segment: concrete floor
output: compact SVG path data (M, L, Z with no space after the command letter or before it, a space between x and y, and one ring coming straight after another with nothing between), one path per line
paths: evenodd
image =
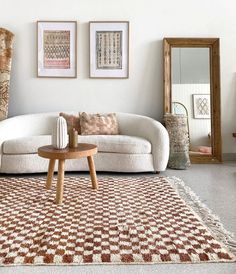
M199 165L193 165L187 170L168 170L160 174L164 176L175 176L181 178L201 199L215 214L219 216L226 229L232 232L236 235L236 162L225 162L227 163L216 165L209 165L205 164ZM218 274L236 274L236 263L203 263L201 264L169 264L147 265L115 265L85 266L42 266L28 267L24 266L16 267L8 267L0 268L0 273L9 274L15 273L20 274L27 274L31 273L38 274L50 273L51 274L68 274L81 273L85 274L92 273L94 274L99 273L121 274L125 273L134 274L156 273L161 274L163 273L170 274L184 273L188 274L199 273L203 274L207 273ZM138 175L139 176L155 176L152 174ZM121 176L121 174L112 174L112 176ZM105 176L108 174L98 174L98 176ZM128 174L130 176L138 176L136 175L132 175ZM81 174L86 176L87 174Z

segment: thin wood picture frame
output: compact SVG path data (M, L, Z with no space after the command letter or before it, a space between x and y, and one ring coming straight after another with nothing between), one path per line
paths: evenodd
M77 21L37 21L37 77L42 78L77 78Z
M90 70L89 78L121 78L125 79L129 78L129 21L89 21L89 29L90 59L89 63L90 65L89 72Z
M193 118L196 119L210 119L211 117L210 99L210 93L208 94L192 94L193 104Z

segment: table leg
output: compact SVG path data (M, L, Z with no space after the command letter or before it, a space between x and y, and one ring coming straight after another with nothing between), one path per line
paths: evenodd
M93 156L88 156L87 158L90 172L91 182L92 180L92 185L93 189L98 189L97 179L95 167L94 163Z
M63 196L64 180L64 172L65 160L59 160L58 167L58 174L57 185L56 200L56 204L62 204Z
M52 182L53 178L55 163L55 159L50 159L48 169L46 184L46 187L47 189L51 189Z

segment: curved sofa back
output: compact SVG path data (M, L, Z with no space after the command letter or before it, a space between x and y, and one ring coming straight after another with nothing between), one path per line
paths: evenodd
M57 114L59 113L53 112L51 113L46 113L28 114L16 116L7 119L2 121L0 124L0 128L3 128L3 133L4 131L4 127L13 129L12 135L15 135L15 138L20 137L19 135L27 136L34 135L42 135L51 134L52 123L54 119L59 115Z
M28 114L16 116L5 120L1 121L0 126L2 133L4 133L4 123L7 127L7 125L12 124L11 128L15 130L11 133L17 138L22 136L21 135L25 136L38 135L46 135L51 134L53 121L59 114L59 112L46 112L44 113ZM120 130L120 134L131 135L135 134L139 125L140 119L152 119L147 117L134 114L126 113L117 113L116 112ZM77 115L79 113L75 111L65 111L65 113Z

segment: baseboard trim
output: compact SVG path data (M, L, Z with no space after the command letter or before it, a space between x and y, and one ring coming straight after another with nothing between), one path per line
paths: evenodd
M236 161L236 153L223 153L223 161Z

